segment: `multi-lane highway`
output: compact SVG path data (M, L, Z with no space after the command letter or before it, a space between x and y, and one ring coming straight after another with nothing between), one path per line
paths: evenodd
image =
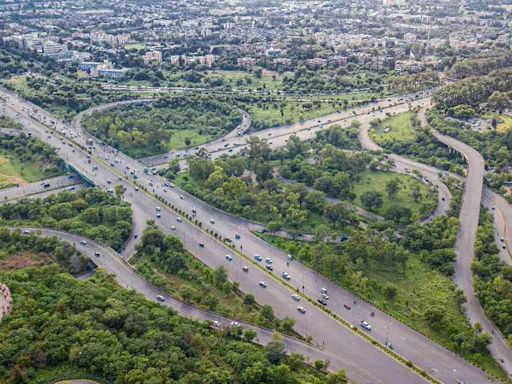
M414 383L424 380L341 325L330 316L309 303L304 303L306 314L297 313L295 303L290 299L291 292L277 275L282 271L287 271L291 276L290 284L298 289L301 294L314 300L320 295L320 288L327 288L331 297L328 306L336 314L355 326L362 320L369 320L369 313L374 311L372 336L383 344L387 337L394 343L395 351L443 382L453 382L457 381L484 383L489 381L485 373L370 305L360 300L313 271L294 261L288 262L286 255L251 234L246 221L227 215L176 189L164 187L162 179L157 176L144 174L142 167L138 162L114 151L110 148L96 144L89 163L85 153L64 137L58 137L41 123L53 118L38 109L29 116L26 111L35 107L25 101L5 93L9 111L20 114L18 120L29 127L32 132L57 148L59 154L96 181L100 187L111 188L108 182L122 184L127 188L125 199L135 207L139 207L144 219L155 218L155 207L160 204L155 201L154 195L158 195L176 207L191 214L193 207L199 212L196 217L203 225L202 230L184 219L178 223L176 214L163 208L162 218L156 220L163 232L177 235L192 254L213 268L223 265L228 269L230 279L239 281L242 291L254 293L258 302L272 305L278 317L291 316L297 320L296 329L301 334L311 336L316 342L324 345L326 351L337 354L345 361L349 375L359 381L381 383L395 382ZM260 132L271 146L283 145L292 133L302 137L312 137L315 131L324 128L342 115L345 123L354 118L365 120L407 110L410 105L395 98L349 112L323 118L316 121ZM254 253L273 258L276 275L272 277L261 268L256 267L252 259ZM204 229L210 229L224 237L231 237L239 252L232 252L229 248L205 233ZM84 135L79 132L67 130L62 134L72 136L74 141L84 145ZM136 192L132 182L135 175L138 184L148 189L149 193ZM268 287L262 290L257 283L262 280L267 281ZM356 302L351 311L346 309L342 304ZM249 274L241 271L241 265L250 265ZM233 255L233 261L227 261L224 256L227 252ZM422 100L414 100L411 105L421 105ZM235 233L240 233L240 240L235 240ZM215 224L209 222L214 218Z
M36 228L25 227L17 229L29 234L47 237L55 237L62 241L72 244L95 264L114 276L121 286L135 291L151 301L176 310L181 315L199 321L211 321L216 328L221 329L232 327L232 322L238 322L246 329L252 329L257 333L256 342L264 346L271 341L274 334L272 330L251 325L236 319L231 319L197 307L179 300L165 293L141 277L116 251L105 245L79 235L43 228ZM298 339L283 335L283 341L289 353L300 353L307 357L310 362L320 359L330 361L330 367L334 372L344 368L345 362L336 355L330 352L306 343ZM156 296L162 296L164 301L158 300Z
M156 221L164 233L177 235L192 254L213 268L223 265L227 267L229 279L240 282L241 291L252 292L259 303L271 305L279 318L289 316L296 319L296 330L301 334L311 336L315 342L325 344L325 350L338 356L344 363L349 375L357 381L365 383L384 383L393 382L424 383L424 379L344 326L320 309L305 301L306 314L300 314L296 308L296 302L290 297L293 291L284 286L277 277L272 278L262 269L255 266L248 260L234 253L232 262L226 261L224 255L231 252L229 248L186 220L178 221L174 213L162 206L162 217ZM57 153L86 175L94 179L99 187L108 188L114 183L123 185L126 189L125 199L146 215L142 219L155 218L155 207L161 204L155 200L153 195L134 190L134 185L124 178L123 173L127 166L123 159L104 159L108 154L112 155L109 148L98 147L89 160L86 153L63 136L57 134L39 121L51 119L48 115L43 118L43 112L37 112L37 119L32 118L33 106L14 96L7 96L7 113L19 113L18 120L39 137L56 148ZM480 371L468 366L468 375L485 380L485 375ZM310 284L307 291L314 292L313 296L319 295L321 283L317 281ZM148 188L153 181L141 173L138 180ZM167 197L172 203L181 203L187 201L179 198L179 193L173 197ZM281 263L274 257L277 270L281 270L280 266L285 264L286 256L282 255ZM251 265L248 274L242 272L241 267L246 264ZM257 284L262 280L267 282L267 288L262 288ZM26 113L29 105L32 110L31 114ZM358 324L361 319L353 319L353 323ZM450 367L449 376L455 377ZM305 275L303 280L307 281L311 278ZM464 369L465 365L461 360L459 363ZM203 243L205 247L199 247L199 242ZM176 226L175 230L170 229L172 225ZM370 310L368 306L367 318Z

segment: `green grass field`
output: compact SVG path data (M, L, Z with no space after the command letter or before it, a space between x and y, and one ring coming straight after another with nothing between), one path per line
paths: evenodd
M21 162L15 158L5 153L0 152L0 188L4 188L16 185L17 184L22 184L35 182L61 174L61 172L52 172L48 173L48 168L41 163Z
M193 147L205 143L213 138L209 135L200 134L198 129L189 129L187 130L171 130L172 134L170 142L168 146L168 150L177 150L187 148L187 146L185 143L185 139L188 138L192 141L190 147Z
M504 133L511 129L512 129L512 116L504 114L494 114L490 113L490 114L483 115L485 119L489 120L489 125L490 123L491 119L496 118L498 125L497 123L496 131L502 133Z
M364 207L361 202L360 198L361 194L367 191L371 191L380 192L383 197L383 203L382 207L373 211L382 216L391 205L397 205L409 208L413 214L413 218L417 219L428 216L433 210L437 203L437 192L431 191L429 187L411 176L387 172L380 172L366 171L361 174L360 180L354 184L353 191L357 197L354 202L358 206ZM400 189L396 196L391 199L388 195L386 189L386 184L391 180L396 178L399 179L401 183ZM411 191L415 186L419 187L422 197L417 203L411 195Z
M416 136L411 123L412 112L405 112L384 120L378 128L371 130L370 134L374 141L379 144L382 145L389 142L401 142L406 143L415 141Z

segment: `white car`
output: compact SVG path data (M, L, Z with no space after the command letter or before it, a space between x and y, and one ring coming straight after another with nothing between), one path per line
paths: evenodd
M300 301L300 296L298 294L294 294L291 296L293 300L298 301Z
M289 272L282 272L282 277L287 280L290 280L291 278L289 274L287 273Z
M215 220L212 218L210 218L210 222L211 224L215 224Z
M267 264L272 264L272 259L268 258L265 259L265 260Z
M22 232L22 234L27 235L31 233L30 230L26 229L25 228Z
M298 305L297 310L303 314L306 312L305 308L303 306L299 306Z
M238 327L242 325L240 323L236 321L233 321L230 323L230 327Z
M226 260L231 261L233 260L233 257L231 255L227 254L228 255L225 255Z
M161 302L165 301L165 299L162 295L158 295L157 294L156 299Z
M183 221L181 217L177 217L177 222L181 222L180 223Z
M176 226L172 225L171 224L171 228L170 226L171 230L176 230Z
M373 330L372 329L372 327L368 322L364 321L361 321L361 324L360 322L361 327L369 331Z
M161 211L161 208L158 206L155 208L157 212Z
M328 300L329 298L329 296L327 294L323 293L322 296L324 299Z
M327 289L322 287L321 289L321 293L323 294L327 294Z
M80 243L82 245L86 245L87 243L87 241L85 240L81 240Z
M259 284L261 287L266 288L267 286L266 282L262 281L260 281Z

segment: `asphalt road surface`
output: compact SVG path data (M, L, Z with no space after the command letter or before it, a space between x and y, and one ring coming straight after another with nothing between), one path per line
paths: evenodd
M141 294L147 299L173 309L183 316L199 321L217 321L219 328L229 328L233 321L239 322L243 328L254 330L257 334L255 341L263 346L271 341L275 332L269 329L259 327L248 324L236 319L231 319L197 307L179 300L163 292L141 277L119 254L109 247L84 237L65 232L46 229L24 227L20 230L28 230L32 234L36 234L45 237L56 237L61 240L72 244L95 264L114 276L120 285L128 289L132 289ZM288 353L300 353L308 358L310 362L320 359L330 361L329 368L333 371L337 371L346 367L346 363L340 356L301 341L295 338L282 335ZM163 296L165 301L158 301L157 295ZM80 243L86 240L86 244Z
M440 141L464 155L468 164L468 169L460 215L460 227L455 247L457 255L454 280L463 291L467 301L464 306L469 320L473 325L477 323L481 324L483 331L488 332L492 338L492 342L488 347L494 358L498 360L509 376L512 376L512 350L493 322L488 319L474 291L473 284L473 274L471 268L475 253L474 246L479 221L480 205L482 199L483 183L483 177L485 169L485 163L480 153L471 147L455 139L437 132L433 130L434 136Z
M50 192L55 193L55 190L61 191L74 186L76 190L82 182L81 178L77 175L64 175L37 182L25 184L21 184L17 187L12 187L0 189L0 203L8 201L15 200L25 197L32 196L37 196L41 197Z
M100 187L109 189L114 183L126 186L125 199L146 214L146 218L155 218L155 207L160 204L152 196L158 195L189 214L194 206L198 212L197 218L205 228L213 229L223 237L235 238L235 233L240 233L240 240L233 240L237 248L243 247L243 255L234 252L186 220L178 223L176 214L162 207L162 217L155 220L164 233L177 235L192 254L213 268L223 265L227 268L230 280L239 281L241 291L253 293L260 304L271 304L278 317L290 316L297 320L295 329L301 334L311 336L314 341L325 346L325 350L340 356L346 365L349 376L361 382L388 383L394 382L416 383L424 380L337 322L333 318L309 303L305 302L306 315L297 314L296 305L290 297L292 292L280 282L279 272L286 271L291 275L290 284L296 287L303 295L315 300L320 294L320 288L327 288L330 296L328 308L355 326L362 320L370 320L369 314L373 311L371 336L383 344L387 337L394 345L395 351L443 382L455 382L460 379L467 383L484 383L489 381L484 372L370 305L359 300L315 272L293 260L288 267L286 255L250 233L246 222L224 213L172 187L165 190L162 178L144 174L139 163L107 147L96 144L89 163L84 152L76 147L65 136L72 135L74 141L83 145L84 136L63 127L59 122L55 128L65 130L60 136L41 123L53 120L51 116L18 97L9 96L7 111L18 114L17 120L28 127L33 133L55 147L61 156L95 180ZM302 136L314 135L315 130L322 129L322 118L319 123L310 122L259 133L267 136L273 146L282 145L291 134ZM356 110L355 115L359 120L407 110L409 106L396 99L390 99ZM271 277L262 267L256 267L252 257L255 253L272 258L276 274ZM138 183L149 189L150 194L136 192L127 178L133 179L132 170L135 174ZM357 302L351 310L346 310L342 304ZM250 265L249 273L242 273L241 265ZM268 285L267 289L259 288L258 282L264 280ZM224 256L229 252L234 259L229 263ZM373 113L372 109L383 108L381 112ZM214 219L215 224L210 224L210 218Z

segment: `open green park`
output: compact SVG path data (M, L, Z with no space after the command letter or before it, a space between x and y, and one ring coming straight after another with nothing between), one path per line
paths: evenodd
M357 197L354 201L355 204L364 208L368 208L361 200L361 196L366 192L375 192L382 196L382 205L377 208L370 207L369 209L375 213L385 215L392 206L397 206L411 210L413 220L418 220L427 217L435 208L437 204L437 192L414 177L406 175L387 172L383 172L365 171L359 175L358 181L353 184L353 191ZM390 196L387 187L390 181L398 180L398 191Z
M18 137L0 136L0 188L3 188L28 183L35 182L59 175L64 173L64 164L51 148L38 139L34 139L24 135Z

